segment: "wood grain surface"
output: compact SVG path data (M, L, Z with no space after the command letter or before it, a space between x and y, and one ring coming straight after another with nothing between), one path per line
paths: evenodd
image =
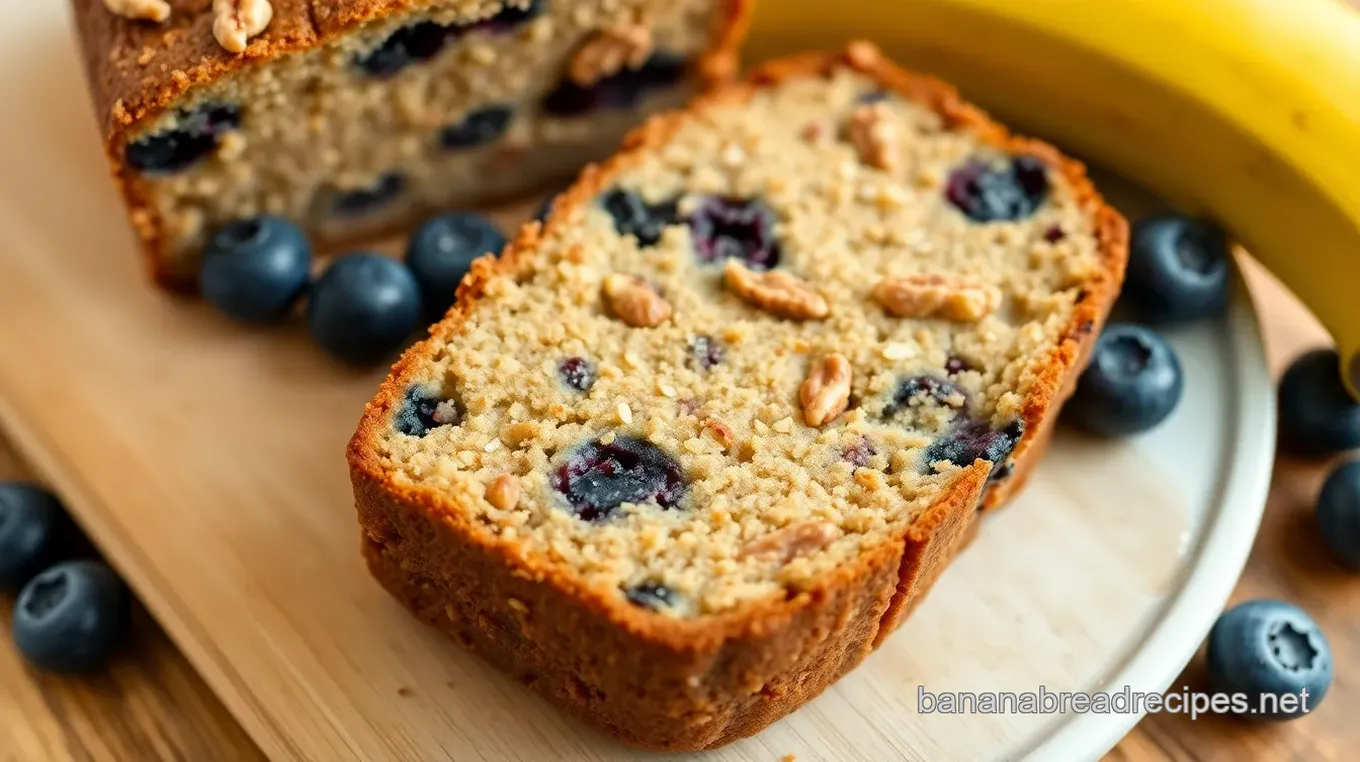
M264 758L154 622L139 609L134 637L107 673L84 679L43 674L25 666L5 634L0 635L0 726L0 760L6 762L170 760L253 762ZM1297 722L1254 726L1230 719L1210 717L1192 721L1180 714L1146 718L1108 757L1119 762L1151 762L1155 760L1338 760L1352 758L1349 749L1360 737L1349 710L1360 704L1360 687L1346 676L1360 673L1360 632L1353 627L1354 613L1360 605L1360 582L1329 561L1311 525L1311 504L1326 465L1283 460L1278 461L1265 520L1248 566L1233 597L1234 601L1266 596L1292 601L1314 614L1331 640L1339 677L1326 700L1325 710ZM1324 334L1307 313L1273 281L1253 267L1249 278L1263 315L1272 367L1277 371L1298 351L1325 342ZM26 477L31 473L9 444L0 438L0 479ZM1200 656L1177 681L1177 687L1205 688ZM11 601L2 600L0 614L8 622Z

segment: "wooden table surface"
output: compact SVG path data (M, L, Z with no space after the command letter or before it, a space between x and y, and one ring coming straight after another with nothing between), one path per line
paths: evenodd
M135 633L122 654L106 672L92 677L73 678L44 674L25 666L10 642L7 625L0 632L0 762L170 760L251 762L264 758L158 626L141 610L137 611ZM1360 739L1360 728L1350 719L1360 700L1360 630L1352 624L1360 603L1360 577L1349 575L1329 560L1311 523L1311 507L1326 464L1278 461L1264 521L1247 568L1234 594L1233 601L1272 596L1300 605L1318 619L1332 643L1338 678L1317 713L1298 721L1267 726L1250 726L1229 718L1206 717L1194 722L1184 715L1158 715L1144 720L1106 759L1133 762L1160 760L1336 760L1354 758L1348 746ZM1272 368L1277 372L1300 350L1326 342L1325 335L1293 299L1252 265L1247 272L1261 310ZM0 480L32 475L14 449L0 435ZM1202 657L1197 657L1174 686L1204 689ZM0 617L8 624L12 600L0 597Z

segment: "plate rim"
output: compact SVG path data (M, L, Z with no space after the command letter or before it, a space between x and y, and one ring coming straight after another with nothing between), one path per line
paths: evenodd
M1183 564L1186 573L1117 670L1106 676L1102 684L1127 686L1133 691L1163 694L1188 665L1232 595L1249 558L1267 502L1275 458L1276 442L1276 394L1267 359L1260 317L1238 260L1233 270L1233 294L1223 325L1229 338L1228 353L1233 363L1224 375L1236 380L1235 404L1228 413L1237 441L1212 512L1206 517L1189 557ZM1098 759L1112 749L1146 716L1147 712L1062 714L1023 749L1023 759Z

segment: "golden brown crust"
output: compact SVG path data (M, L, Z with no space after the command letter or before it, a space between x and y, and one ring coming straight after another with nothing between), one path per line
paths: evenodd
M152 277L162 286L175 291L192 291L196 286L196 274L177 270L163 257L163 223L147 200L138 176L123 165L122 152L130 134L148 120L154 119L191 89L212 83L245 67L266 64L284 55L310 50L343 35L359 25L396 13L407 13L432 5L435 0L272 0L274 17L264 33L252 39L243 54L228 53L214 38L212 0L167 0L173 8L169 20L161 24L124 18L109 11L100 0L71 0L88 82L113 177L129 209L130 218ZM738 69L738 50L753 12L754 0L725 0L724 12L715 18L714 43L695 64L703 88L728 82Z
M1011 496L1031 470L1052 431L1051 409L1065 398L1118 291L1127 255L1127 226L1087 181L1083 167L1043 143L1014 137L939 81L899 70L861 42L845 54L811 54L768 64L747 80L704 97L687 112L656 117L630 135L622 152L600 166L590 166L556 204L557 211L588 206L611 179L668 138L690 116L719 103L740 102L761 86L791 77L815 75L849 63L905 96L930 105L954 125L1008 151L1034 153L1064 174L1094 219L1105 270L1092 282L1023 410L1026 432L1016 450L1014 474L987 493L988 462L979 460L964 471L950 493L898 537L870 549L804 591L728 613L694 620L673 620L624 603L621 598L585 589L570 571L518 554L515 545L474 526L457 506L444 504L437 493L394 481L379 462L374 446L424 354L457 335L492 275L516 273L531 257L541 233L539 222L526 225L501 259L482 258L458 289L457 302L427 341L408 351L367 409L347 450L367 560L377 580L423 619L539 690L567 710L628 743L660 749L708 749L754 733L808 701L856 665L902 622L976 530L980 507L992 508ZM555 214L545 224L551 227L566 215Z

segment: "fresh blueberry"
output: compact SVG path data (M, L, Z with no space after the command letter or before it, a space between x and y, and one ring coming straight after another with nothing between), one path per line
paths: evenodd
M0 590L17 590L33 576L57 559L67 538L72 531L72 527L59 499L49 491L35 484L16 481L0 482Z
M1134 227L1123 297L1149 322L1169 324L1209 317L1221 313L1227 303L1228 296L1230 252L1226 233L1214 225L1175 214L1162 214L1143 220Z
M419 228L409 242L405 257L406 264L418 282L427 320L433 321L442 316L453 303L458 285L469 271L474 260L486 254L499 254L508 241L493 221L482 215L468 212L453 212L433 218Z
M544 0L533 0L524 8L506 6L490 19L461 25L444 25L431 21L422 21L396 30L376 48L355 58L354 63L368 76L378 79L390 78L413 64L430 60L440 53L449 42L468 32L483 29L493 32L506 31L540 15L545 4Z
M310 274L312 250L304 232L293 223L283 218L265 216L238 220L223 227L211 239L205 249L200 274L200 287L204 299L230 318L251 323L268 323L283 319L306 290Z
M1184 384L1182 368L1176 352L1157 333L1145 327L1129 324L1109 325L1097 340L1090 365L1082 375L1067 408L1074 422L1090 433L1111 437L1126 436L1148 430L1167 418L1181 399Z
M711 370L723 361L725 354L725 348L721 341L713 337L701 334L693 336L690 341L690 352L691 366L700 371L706 372Z
M933 442L926 450L923 464L928 468L930 464L941 461L947 461L962 467L970 466L979 459L991 461L994 475L998 466L1004 466L1025 432L1023 420L1016 420L997 430L986 422L966 418L956 424L944 435Z
M1032 215L1047 198L1050 186L1046 167L1039 159L1029 156L1017 156L1000 168L987 161L972 160L952 172L947 181L946 198L970 219L979 223L1025 219Z
M1338 467L1329 475L1320 493L1316 509L1316 518L1321 535L1335 557L1351 567L1360 570L1360 461L1352 461Z
M462 121L444 128L439 133L439 142L442 147L449 150L472 148L490 143L500 138L508 129L514 115L513 108L503 105L494 105L472 112L465 116Z
M429 60L439 53L455 32L450 28L431 21L422 21L396 30L381 44L370 52L360 55L355 61L356 65L369 76L380 79L391 77L414 63Z
M233 105L209 104L192 111L181 111L178 115L178 124L175 129L153 134L128 144L125 150L125 159L128 165L139 171L150 174L171 174L184 170L216 150L221 136L228 131L238 128L241 123L241 110Z
M1285 449L1300 455L1319 456L1360 448L1360 406L1345 388L1340 373L1340 358L1334 349L1319 349L1304 354L1294 361L1282 377L1278 392L1280 443Z
M567 386L580 392L586 392L592 387L597 377L597 370L591 362L582 357L569 357L561 361L558 368L561 379Z
M543 110L548 114L560 117L578 116L597 109L624 109L634 107L648 92L672 86L683 79L688 68L688 61L672 53L660 52L655 54L639 69L626 68L589 86L583 87L567 79L543 99Z
M675 591L664 585L654 582L647 582L625 589L625 598L633 605L652 610L659 610L673 608L678 604L679 596Z
M607 519L623 504L653 502L665 509L674 508L684 496L686 485L684 476L678 463L657 446L646 440L630 436L618 436L608 444L598 441L585 444L569 456L553 477L554 488L565 498L577 517L589 522Z
M359 217L375 211L385 206L400 195L405 189L406 181L402 173L390 172L381 176L372 186L338 193L333 198L331 204L331 212L333 216L341 218Z
M706 197L699 204L693 215L687 220L698 257L705 262L720 262L730 258L740 261L756 272L773 269L780 261L780 245L774 233L776 217L772 209L759 199L742 199L718 197Z
M953 376L966 371L972 370L972 366L964 359L956 355L950 354L946 361L945 370L948 375Z
M962 390L952 382L929 376L918 376L902 380L894 391L892 400L884 407L883 418L891 418L901 411L911 406L913 402L929 400L938 406L947 404L951 398L966 396Z
M93 671L105 664L127 629L130 616L130 595L125 585L110 568L99 562L84 560L58 564L37 575L24 587L15 604L12 622L14 642L23 656L35 666L52 671L73 673Z
M421 305L418 285L410 270L400 263L376 254L356 253L338 257L312 287L307 310L308 331L322 349L342 361L357 365L375 364L395 353L421 324Z
M677 224L678 212L678 203L674 200L650 204L636 194L622 189L613 189L605 196L602 202L605 209L613 218L617 232L622 236L634 235L641 246L651 246L656 244L667 226Z
M458 425L462 420L465 411L456 399L446 399L427 387L417 385L409 388L393 419L394 428L399 432L408 436L425 437L432 429L446 425Z
M1222 614L1209 633L1206 654L1210 682L1215 692L1247 694L1252 718L1275 720L1291 719L1313 711L1325 696L1332 679L1332 658L1328 641L1312 619L1298 607L1276 600L1261 599L1241 603ZM1287 702L1300 702L1293 706L1273 706L1259 698L1264 695L1273 695Z

